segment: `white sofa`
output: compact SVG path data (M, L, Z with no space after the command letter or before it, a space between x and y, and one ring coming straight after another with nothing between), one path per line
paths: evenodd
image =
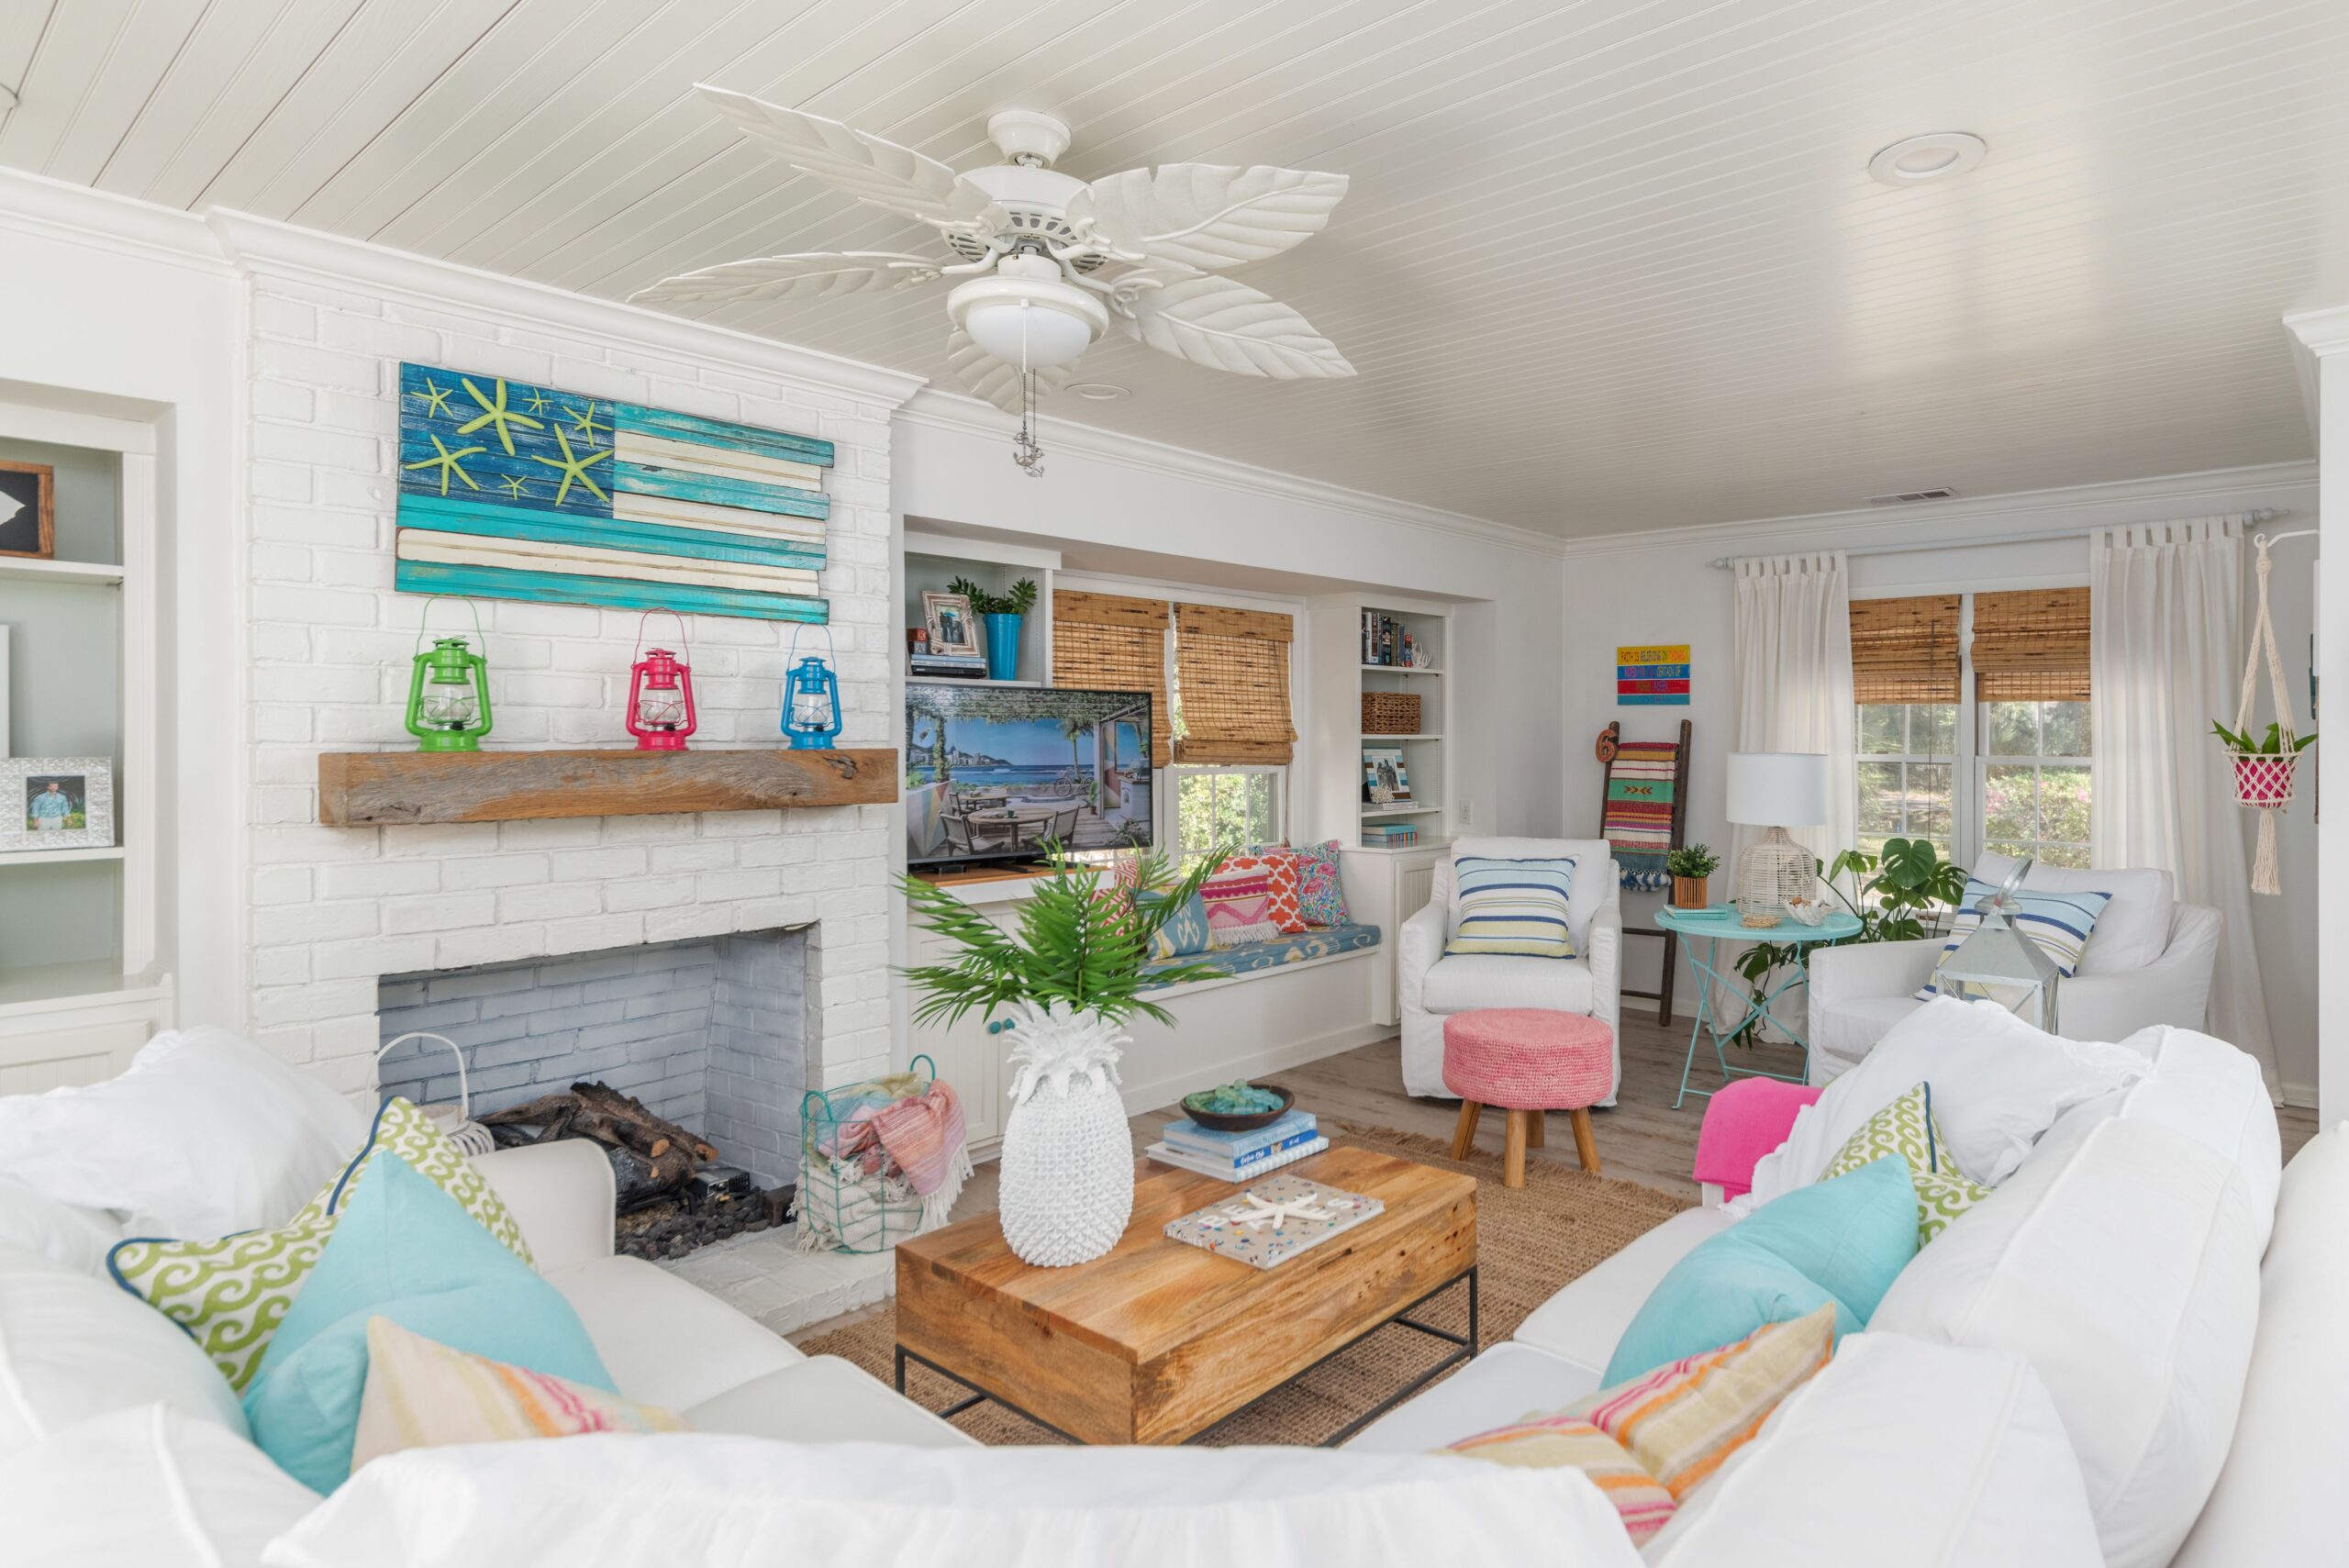
M1404 1091L1415 1096L1452 1097L1442 1077L1442 1026L1447 1015L1480 1008L1537 1008L1591 1016L1617 1031L1614 1081L1619 1087L1621 1074L1620 1033L1621 924L1618 872L1607 841L1501 838L1461 838L1436 862L1429 903L1401 926L1397 956ZM1463 857L1576 860L1567 920L1578 957L1553 959L1482 954L1446 955L1453 895L1453 860ZM1612 1086L1600 1106L1615 1104Z
M2204 1025L2222 921L2216 908L2177 901L2171 873L2155 870L2090 872L2035 864L2024 881L2026 890L2110 892L2110 895L2072 979L2058 982L2055 1031L2070 1039L2117 1041L2154 1024L2198 1029ZM1916 994L1930 979L1947 940L1939 937L1907 942L1886 942L1816 950L1809 965L1809 1083L1822 1085L1857 1062L1889 1029L1921 1005ZM2002 882L2013 862L1987 853L1973 873L1986 882Z
M2278 1174L2272 1112L2250 1059L2201 1036L2199 1066L2068 1110L2005 1183L1905 1269L1872 1320L1644 1550L1649 1562L1677 1568L1917 1562L2231 1568L2341 1561L2338 1515L2328 1490L2349 1467L2349 1354L2334 1327L2349 1278L2349 1124L2318 1138ZM1730 1210L1706 1207L1681 1213L1565 1286L1469 1367L1367 1427L1349 1446L1386 1452L1422 1451L1577 1399L1598 1389L1615 1344L1655 1284L1690 1249L1735 1222ZM2097 1529L2086 1550L2021 1531L2017 1520L2068 1518L2073 1490ZM2049 1407L2076 1467L2066 1476L2043 1431ZM2207 1071L2211 1051L2231 1058L2223 1075Z

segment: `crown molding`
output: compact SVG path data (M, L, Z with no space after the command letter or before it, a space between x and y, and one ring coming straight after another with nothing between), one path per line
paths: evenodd
M542 330L550 327L632 350L664 350L834 395L844 394L896 409L925 384L925 378L696 321L227 209L213 209L205 217L221 250L241 273L268 274L346 291L357 288L430 307L467 309L507 318L518 327Z
M2349 306L2335 306L2289 314L2281 318L2289 341L2311 439L2321 444L2318 362L2325 355L2349 348Z
M2146 520L2138 515L2149 505L2176 506L2180 517L2233 509L2230 505L2211 505L2252 491L2315 486L2318 464L2304 461L1965 498L1886 509L1867 508L1611 534L1565 541L1564 553L1573 559L1674 549L1727 547L1736 553L1770 552L1778 541L1804 540L1808 549L1912 544L1919 549L1965 546L1968 535L1996 532L2020 517L2074 514L2082 531L2105 524ZM2050 526L2064 527L2075 519L2065 516Z
M235 275L204 219L187 212L21 171L0 169L0 230L95 248L138 259L218 276Z
M1568 543L1555 536L1227 459L1146 438L1041 415L1035 422L1051 450L1195 483L1208 484L1433 533L1465 538L1549 557L1564 554ZM898 421L1000 442L1009 436L1008 417L985 401L932 386L915 395L894 416Z

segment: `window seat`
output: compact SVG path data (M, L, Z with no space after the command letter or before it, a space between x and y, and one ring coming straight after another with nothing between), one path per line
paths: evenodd
M1195 966L1208 966L1228 976L1244 976L1290 964L1375 947L1381 941L1381 931L1376 926L1349 924L1328 928L1319 928L1283 938L1154 962L1144 969L1145 975Z

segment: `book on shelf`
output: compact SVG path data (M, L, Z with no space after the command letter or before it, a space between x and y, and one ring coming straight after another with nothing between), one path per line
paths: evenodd
M1362 841L1365 847L1388 847L1404 846L1416 842L1419 835L1414 828L1376 825L1365 825L1361 830Z
M1330 1147L1327 1136L1316 1134L1310 1140L1276 1152L1245 1168L1234 1169L1230 1164L1167 1147L1163 1142L1152 1143L1144 1150L1148 1157L1177 1168L1235 1184L1258 1179L1274 1171L1318 1154Z
M1397 667L1413 667L1418 649L1418 638L1402 621L1372 610L1363 610L1362 615L1362 662L1365 665Z
M930 658L912 658L909 662L909 673L918 677L957 679L985 679L987 667L984 660L967 661L957 660L944 661Z
M1308 1140L1317 1132L1317 1120L1312 1113L1292 1108L1265 1127L1240 1131L1223 1131L1206 1128L1188 1118L1171 1121L1162 1129L1162 1138L1169 1147L1235 1162Z
M1270 1269L1383 1213L1383 1200L1292 1176L1280 1176L1250 1184L1245 1190L1166 1224L1163 1233L1169 1238L1260 1269Z

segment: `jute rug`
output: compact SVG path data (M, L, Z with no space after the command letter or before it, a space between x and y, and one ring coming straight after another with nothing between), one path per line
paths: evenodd
M1361 1147L1477 1177L1481 1341L1488 1346L1508 1339L1524 1318L1564 1284L1694 1202L1633 1183L1594 1176L1544 1159L1529 1160L1525 1187L1505 1188L1497 1152L1453 1161L1444 1141L1392 1129L1329 1123L1333 1143ZM1389 1396L1452 1348L1426 1335L1390 1327L1379 1329L1297 1380L1222 1421L1196 1440L1211 1445L1319 1443ZM894 1375L895 1308L885 1307L874 1316L799 1346L808 1353L841 1356L887 1383ZM953 1418L955 1426L987 1444L1048 1443L1061 1440L991 1402ZM907 1395L930 1409L944 1408L968 1391L917 1364L908 1369ZM1466 1331L1466 1291L1462 1286L1421 1308L1415 1316L1456 1332Z

